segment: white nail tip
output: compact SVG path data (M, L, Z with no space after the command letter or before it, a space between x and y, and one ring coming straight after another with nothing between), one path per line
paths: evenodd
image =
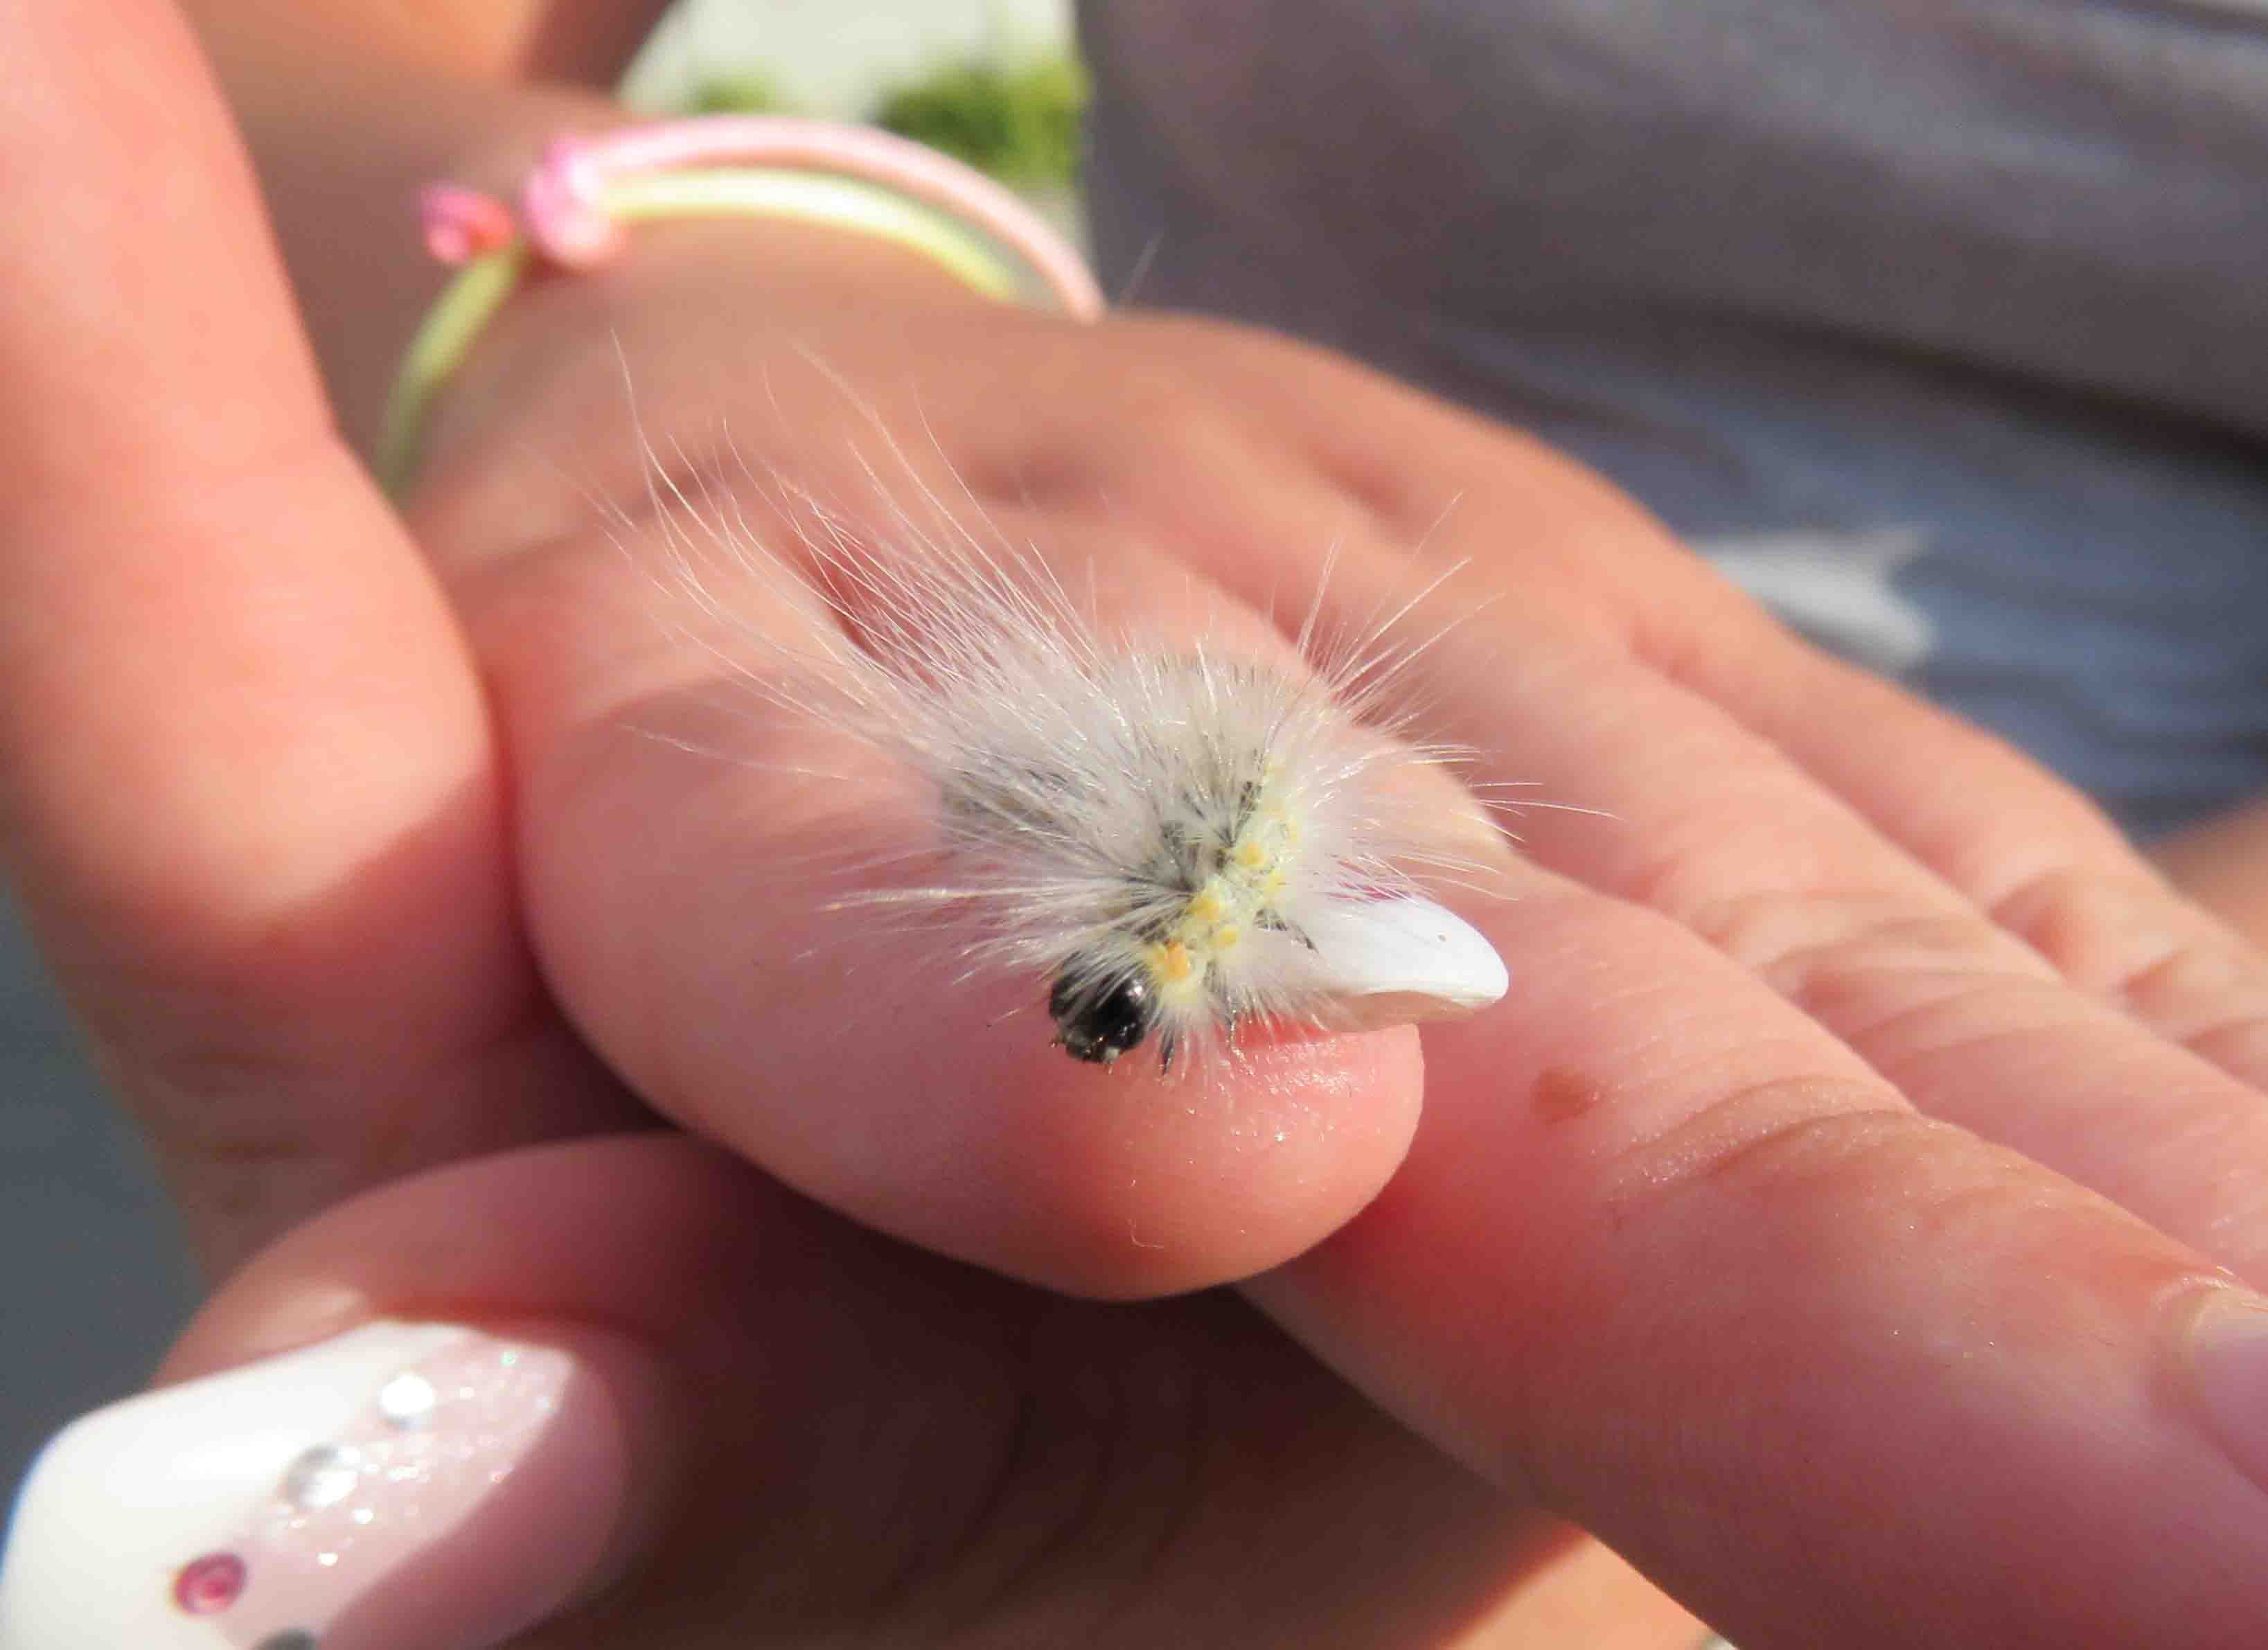
M529 1425L512 1418L539 1411L568 1373L564 1355L504 1343L459 1325L378 1322L293 1353L130 1399L82 1418L48 1443L21 1490L0 1572L0 1650L131 1646L139 1650L315 1642L360 1573L395 1559L408 1531L388 1529L390 1497L419 1492L429 1522L464 1497L465 1469L524 1447ZM455 1431L478 1430L469 1442L437 1437L421 1424L442 1394L465 1409Z
M1312 945L1318 989L1338 1002L1351 1028L1370 1028L1472 1013L1500 999L1508 988L1508 975L1501 959L1481 932L1440 905L1418 897L1320 903L1299 912L1299 926Z

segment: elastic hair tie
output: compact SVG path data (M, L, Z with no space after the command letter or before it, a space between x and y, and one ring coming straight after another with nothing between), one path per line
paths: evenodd
M593 267L619 248L623 225L648 219L725 215L777 217L860 232L920 252L983 294L1012 303L1042 298L1073 318L1089 321L1102 313L1105 300L1078 253L1012 193L973 169L921 145L879 130L788 117L715 115L558 138L550 143L522 187L518 218L504 201L455 184L431 185L420 197L426 247L438 261L461 267L418 328L391 389L375 455L379 480L396 494L411 474L433 398L535 258L568 270Z

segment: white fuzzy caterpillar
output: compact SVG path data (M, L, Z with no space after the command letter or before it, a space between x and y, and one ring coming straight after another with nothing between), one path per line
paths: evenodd
M794 562L767 549L734 493L703 483L696 503L650 457L650 531L662 538L664 594L705 616L702 645L763 699L921 776L932 809L935 846L920 875L835 901L847 919L913 916L948 934L958 974L1027 977L1070 1056L1102 1065L1151 1041L1169 1070L1186 1054L1233 1045L1239 1028L1259 1021L1341 1031L1469 1012L1498 999L1507 984L1501 961L1480 933L1420 892L1419 873L1470 867L1452 845L1475 813L1444 767L1454 753L1406 740L1393 703L1414 650L1319 646L1313 612L1289 652L1231 647L1223 636L1167 641L1101 625L1035 553L977 530L924 490L930 521L885 498L892 528L882 549L815 498L747 476L798 538ZM833 618L795 655L740 618L736 592L815 591Z

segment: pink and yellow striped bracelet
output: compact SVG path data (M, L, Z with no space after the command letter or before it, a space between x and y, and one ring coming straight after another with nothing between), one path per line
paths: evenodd
M924 146L875 129L789 117L715 115L560 137L551 142L521 188L518 215L502 200L452 183L431 186L421 198L426 244L438 260L461 267L416 331L390 393L379 434L376 468L387 491L398 493L413 471L433 400L491 317L517 287L533 259L572 270L600 263L621 246L624 225L657 218L725 215L779 217L866 233L922 253L979 291L1007 302L1044 302L1080 320L1102 313L1104 298L1079 254L1027 204L991 179Z

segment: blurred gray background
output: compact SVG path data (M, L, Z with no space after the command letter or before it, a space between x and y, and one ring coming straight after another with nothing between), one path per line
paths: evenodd
M11 1491L41 1439L78 1411L136 1389L188 1314L195 1295L192 1272L144 1152L106 1098L24 933L14 905L0 902L0 1482Z

